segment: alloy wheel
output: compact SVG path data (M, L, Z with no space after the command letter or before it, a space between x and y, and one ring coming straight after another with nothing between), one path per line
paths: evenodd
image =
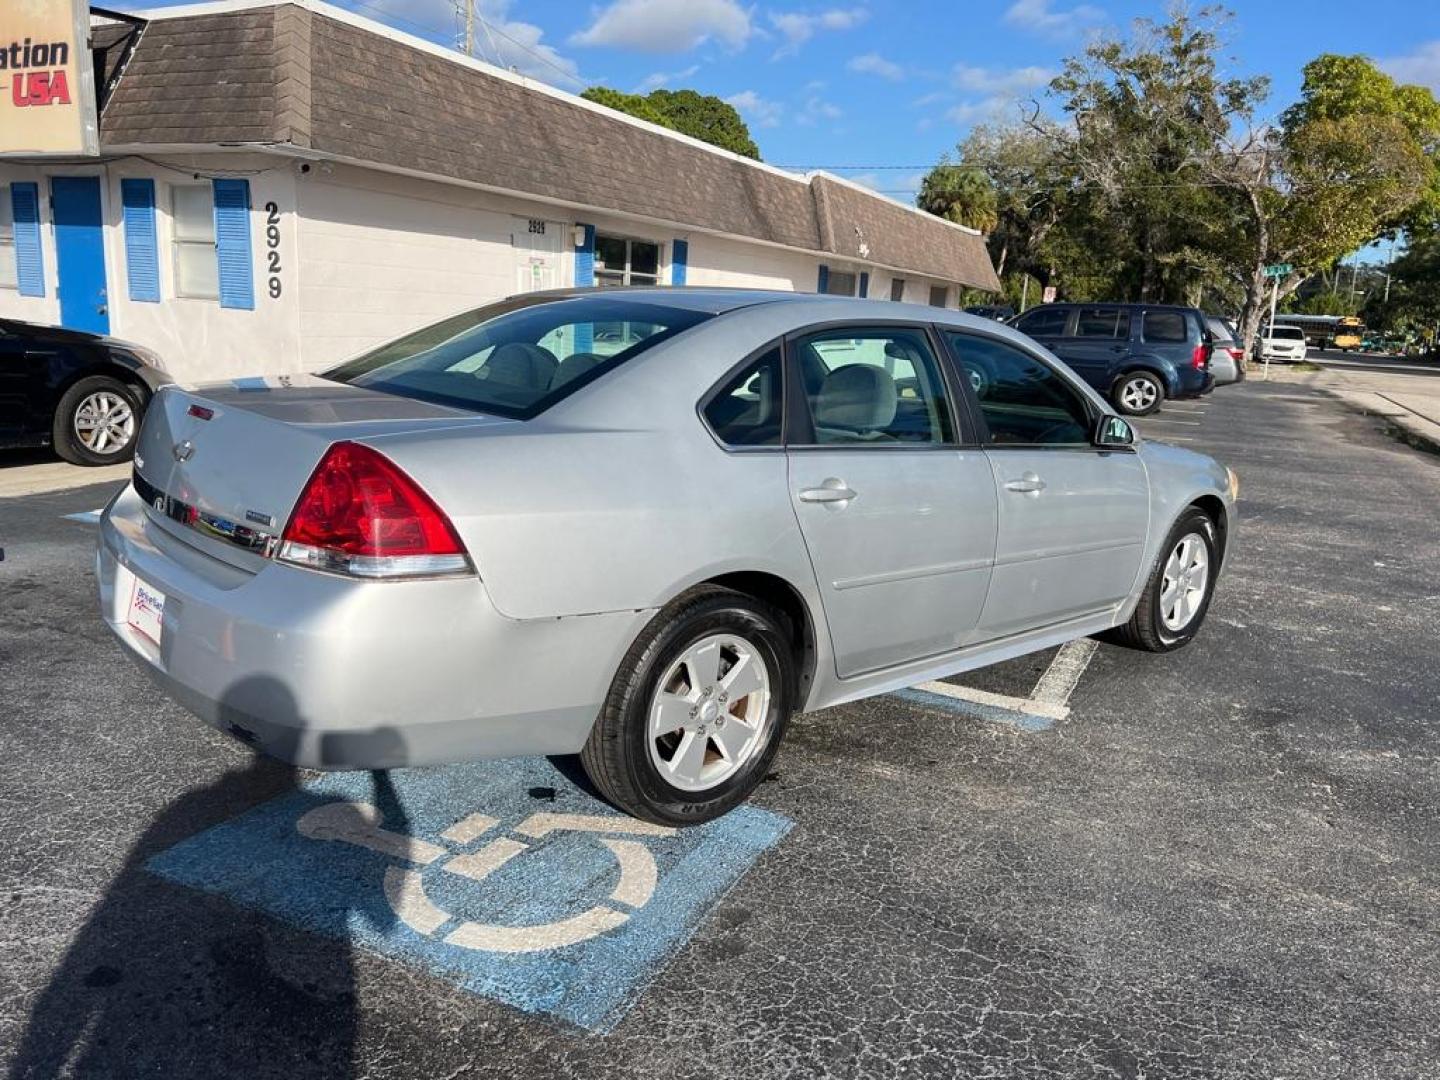
M1164 566L1160 600L1161 620L1167 630L1177 633L1184 630L1194 619L1204 600L1209 580L1209 550L1203 538L1197 533L1188 533L1176 544Z
M1132 378L1123 384L1120 393L1121 400L1126 409L1135 412L1141 412L1149 409L1155 404L1158 398L1158 392L1153 382L1144 378Z
M729 634L714 634L692 643L666 670L650 703L647 737L652 763L671 786L691 793L711 789L731 778L765 746L771 701L771 675L758 649L742 638Z
M82 400L76 409L73 420L73 426L76 436L87 449L98 454L113 454L129 444L134 437L136 424L134 411L129 401L117 393L102 390L89 395Z

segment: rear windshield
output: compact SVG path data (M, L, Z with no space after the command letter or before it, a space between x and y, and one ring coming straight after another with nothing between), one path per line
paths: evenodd
M460 314L404 336L322 374L325 378L390 394L520 419L531 418L602 374L680 332L710 318L710 314L625 298L598 295L563 298L518 297Z
M1207 330L1216 341L1238 340L1238 336L1233 326L1225 319L1213 316L1206 316Z

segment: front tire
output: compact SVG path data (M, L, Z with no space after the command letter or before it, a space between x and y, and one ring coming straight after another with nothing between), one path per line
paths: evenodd
M1112 632L1110 637L1115 643L1151 652L1166 652L1181 648L1192 640L1203 622L1212 598L1219 565L1219 552L1214 521L1202 511L1192 507L1183 514L1169 533L1144 590L1129 621Z
M1121 376L1112 393L1112 401L1116 408L1125 415L1136 416L1149 415L1160 408L1165 398L1165 387L1157 376L1145 371L1133 371Z
M638 818L664 825L692 825L714 820L745 800L768 773L794 707L796 676L786 616L750 596L717 587L703 586L683 595L654 618L627 653L581 755L581 764L601 795L618 808Z
M55 451L64 460L83 466L103 466L127 461L132 457L142 411L142 403L136 393L123 382L108 376L91 376L79 380L62 395L53 418L52 438Z

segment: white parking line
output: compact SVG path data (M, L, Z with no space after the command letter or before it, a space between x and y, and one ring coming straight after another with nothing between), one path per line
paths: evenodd
M937 680L917 685L913 690L975 705L1006 710L1028 716L1057 721L1068 718L1070 711L1068 700L1099 646L1093 639L1085 638L1069 642L1060 649L1034 687L1029 697L1021 698L999 694Z
M88 524L97 524L103 512L103 509L97 509L92 511L63 515L63 519Z

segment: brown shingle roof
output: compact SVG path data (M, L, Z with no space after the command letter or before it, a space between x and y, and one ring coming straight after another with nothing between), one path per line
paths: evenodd
M999 286L981 238L824 176L806 182L559 96L293 4L149 21L101 118L101 142L110 145L265 142L287 143L343 157L719 232L881 264L983 288Z

